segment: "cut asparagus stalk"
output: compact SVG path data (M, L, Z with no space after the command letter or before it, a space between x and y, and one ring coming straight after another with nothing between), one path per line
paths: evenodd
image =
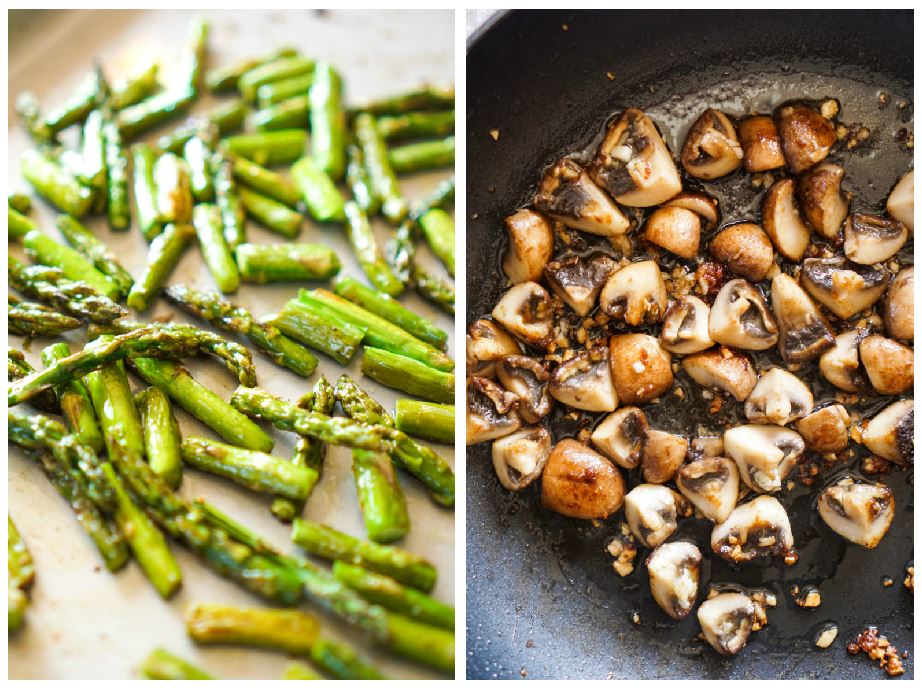
M306 131L299 129L285 129L268 132L235 135L222 140L222 144L229 152L248 159L262 166L271 166L292 163L303 156L307 140Z
M8 206L14 210L21 214L27 214L31 212L32 208L32 200L26 193L13 193L8 194Z
M319 639L314 645L310 655L313 662L332 678L342 680L376 680L387 679L384 675L368 662L362 660L352 648L342 643L327 639Z
M376 214L380 208L380 200L376 194L372 180L364 164L364 159L360 148L354 144L350 144L347 148L346 182L354 200L364 212L370 216Z
M310 107L308 97L306 93L263 107L254 114L253 123L255 128L259 131L272 131L281 129L300 128L307 128L309 124L309 115Z
M257 100L260 107L265 108L279 102L285 101L296 96L307 95L315 77L311 71L303 75L265 84L257 88Z
M221 212L217 206L210 204L200 204L195 207L193 215L193 224L199 240L200 250L205 263L214 281L223 294L235 293L239 287L240 277L233 255L225 239L223 222Z
M300 195L296 186L289 180L281 175L256 164L244 158L235 157L233 161L233 176L243 184L261 194L276 200L293 209L297 208L300 199Z
M92 403L85 387L77 378L66 379L53 388L60 404L61 410L71 432L80 442L85 444L97 453L102 451L105 446L103 433L97 420ZM59 342L46 347L42 352L42 361L47 368L56 362L70 356L70 348L66 342Z
M214 198L214 187L211 169L211 158L212 154L208 141L208 135L201 131L199 134L190 138L183 147L183 157L187 164L190 174L190 185L193 198L195 202L212 202Z
M33 338L44 336L55 336L67 331L78 328L82 325L82 321L54 310L39 303L22 301L10 296L8 300L8 332Z
M312 668L305 663L297 661L291 661L286 666L281 680L322 680L323 678Z
M365 346L361 372L382 384L434 402L454 403L454 374L437 370L413 359L384 350Z
M8 517L8 629L11 633L22 627L28 599L27 591L34 579L35 573L32 557L25 543L17 529L11 517Z
M161 648L153 651L142 664L140 668L140 674L144 679L153 680L215 680L213 676L187 661Z
M297 51L290 47L284 47L262 57L244 59L226 66L213 68L205 74L205 83L209 90L216 93L237 90L240 78L246 73L261 65L283 58L297 56Z
M213 156L211 164L214 181L216 203L221 213L224 237L230 250L234 251L238 246L246 241L245 222L245 211L239 196L237 185L233 175L233 162L220 151Z
M267 228L290 239L296 238L300 231L303 219L301 215L284 204L245 187L241 186L239 190L240 199L247 214Z
M398 114L421 110L442 110L454 107L455 96L453 87L444 85L425 85L404 93L368 102L356 109L359 111L379 115Z
M85 283L101 294L112 300L117 300L120 295L120 289L118 284L97 269L92 262L75 250L59 244L43 233L37 230L26 234L22 241L28 255L38 264L53 266L59 269L65 277L71 280Z
M127 298L128 305L138 311L144 311L169 277L183 253L196 235L195 229L189 224L169 224L165 230L154 238L149 249L148 264L140 278L136 281Z
M37 226L33 220L27 216L19 212L10 206L8 209L8 236L11 238L21 238L31 231L37 230Z
M388 221L394 224L401 222L408 214L408 204L401 195L398 180L389 160L385 142L378 129L374 117L366 112L357 116L354 123L355 137L362 151L364 162L376 194L381 200L383 214Z
M417 142L389 149L388 158L391 166L395 174L400 175L415 173L445 167L453 167L455 156L455 139L453 135L443 139Z
M392 297L397 296L403 292L405 286L391 271L378 249L375 235L366 215L355 201L350 201L345 204L345 209L347 224L347 236L354 255L366 276L375 287Z
M94 267L116 285L120 296L127 296L134 282L129 272L122 266L114 252L110 249L87 228L76 219L66 215L59 215L56 222L58 229L75 250L92 263Z
M278 315L271 319L270 323L285 335L314 349L323 352L341 364L348 364L365 335L363 330L352 325L335 314L322 314L311 310L297 300L290 300Z
M247 110L245 102L237 99L223 104L201 117L194 117L190 118L171 133L158 139L157 148L161 151L180 154L188 140L204 129L214 127L219 135L223 136L238 131L243 128Z
M401 114L379 117L377 123L379 131L386 141L443 136L453 133L455 126L455 110L423 112L410 112Z
M78 218L82 218L89 212L94 201L93 191L79 182L76 177L50 156L35 150L29 150L22 154L20 161L20 169L23 177L37 193L62 211Z
M143 430L140 419L122 362L110 362L84 376L83 382L91 400L102 430L105 445L109 454L113 454L114 443L122 443L131 451L143 457L145 450ZM102 336L100 340L111 340L111 336Z
M113 83L110 96L109 105L115 110L120 110L139 102L154 94L161 88L158 81L159 63L153 62L141 72L128 78Z
M81 145L82 165L77 177L80 182L93 190L97 204L106 200L106 183L107 173L105 159L105 144L103 135L104 117L102 111L97 109L89 113L83 125L83 135Z
M131 140L159 125L181 114L190 108L196 97L195 90L187 86L181 89L174 89L161 92L122 110L118 114L118 124L122 137L126 140Z
M242 244L237 247L236 254L239 271L244 281L261 284L292 281L314 281L325 280L336 274L340 268L340 262L334 251L325 245L315 244L293 244L287 243L274 245Z
M151 147L141 142L132 146L130 150L133 164L133 186L136 215L141 232L148 241L159 235L163 228L157 206L157 190L154 179L155 154Z
M152 470L174 489L179 486L182 477L181 434L167 394L158 386L152 386L135 395L135 402L139 412L142 424L145 455Z
M35 370L29 362L25 359L25 355L20 351L8 347L8 381L16 381L27 377L35 373ZM53 390L45 390L31 398L30 403L38 409L55 414L60 413L60 406Z
M309 112L311 135L311 156L329 176L333 180L337 182L342 179L345 168L345 150L346 120L342 102L342 82L340 76L328 62L320 62L315 66L313 83L309 90Z
M424 236L432 251L436 256L446 267L451 276L455 276L455 232L454 221L448 213L441 209L431 209L421 216L418 221Z
M396 403L395 418L398 429L412 436L429 439L437 442L449 444L454 442L455 411L453 405L426 402L407 399L398 399Z
M153 175L156 191L156 205L161 223L188 223L192 221L192 213L193 201L190 178L191 174L188 164L176 154L166 153L161 156L154 162Z
M131 224L129 186L129 160L128 155L123 146L120 131L111 110L107 108L104 112L103 134L105 163L107 171L106 198L106 209L109 226L112 230L127 230Z
M292 166L290 171L292 179L309 213L316 221L324 223L340 223L345 222L345 200L333 181L318 162L309 157L302 157Z
M257 90L262 86L313 73L315 65L315 61L299 56L283 57L264 63L249 70L239 77L238 86L240 93L246 100L253 102L256 98Z
M196 643L203 644L237 645L259 647L295 655L309 656L312 648L319 635L320 627L319 621L313 616L296 610L246 607L240 607L222 604L195 603L186 610L185 621L187 632Z
M409 532L410 524L406 501L389 454L355 449L352 453L353 460L352 467L357 494L367 536L372 541L383 544L395 542L405 536Z

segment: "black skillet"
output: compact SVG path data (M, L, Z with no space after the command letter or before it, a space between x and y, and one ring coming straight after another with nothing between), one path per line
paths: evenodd
M845 163L854 208L878 209L899 175L911 166L912 152L897 141L902 126L912 131L913 21L912 11L517 11L496 16L470 39L467 62L467 212L467 322L489 313L505 286L499 262L504 246L502 218L530 200L541 170L559 156L590 145L611 115L630 105L649 110L675 152L692 120L709 104L739 115L751 106L763 111L784 99L837 97L844 105L841 121L866 123L872 134L869 145L836 156ZM501 488L492 471L488 443L469 448L467 466L467 672L469 678L882 678L884 673L865 657L848 655L845 643L868 625L877 625L900 650L912 648L913 598L901 583L912 554L912 471L897 471L884 478L896 495L897 516L885 540L874 551L848 545L817 521L810 491L800 486L782 498L791 515L800 562L792 568L768 561L736 569L713 557L704 571L704 581L770 587L779 598L765 629L753 634L744 652L727 660L693 637L699 632L694 615L680 623L671 622L650 599L642 551L634 574L623 580L614 573L604 548L613 533L617 517L596 526L561 517L540 507L537 486L515 495ZM757 191L742 176L716 188L725 220L756 219ZM646 410L656 428L714 422L694 403ZM793 584L818 586L822 605L812 612L797 608L788 592ZM838 624L839 637L829 650L813 647L814 632L829 620ZM704 546L709 529L692 523L681 532ZM879 90L892 96L884 107L877 108ZM557 425L552 429L557 439L573 431ZM912 678L913 660L910 655L903 678ZM911 247L902 257L911 263Z

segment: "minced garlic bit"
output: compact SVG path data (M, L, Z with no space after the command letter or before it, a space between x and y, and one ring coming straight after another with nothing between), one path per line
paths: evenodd
M855 641L851 642L846 646L849 654L856 655L863 651L873 660L879 662L879 667L885 669L888 675L895 676L905 673L899 652L889 642L885 636L880 635L878 630L875 626L871 626L858 635Z
M500 130L498 129L491 129L489 132L490 136L492 137L494 141L498 141L498 140L500 136Z
M838 633L838 629L836 625L832 624L824 628L818 635L815 640L815 646L823 649L828 648L833 643L836 638Z

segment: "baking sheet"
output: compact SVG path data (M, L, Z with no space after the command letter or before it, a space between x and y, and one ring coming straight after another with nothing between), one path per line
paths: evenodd
M17 171L19 154L31 143L11 108L19 91L33 90L43 104L60 104L87 73L94 59L100 59L110 79L131 75L153 58L161 60L161 80L168 84L180 58L190 20L196 15L211 21L208 65L219 65L288 45L334 64L343 73L347 103L356 103L409 88L425 81L453 81L453 12L449 11L149 11L79 11L9 12L9 129L8 166L10 190L29 190ZM117 574L108 573L71 512L35 463L13 446L9 453L9 510L35 559L36 575L24 628L9 639L9 678L103 679L136 677L138 664L160 645L223 678L279 678L288 659L285 655L230 647L197 647L185 634L182 612L189 603L202 601L254 605L266 603L206 569L194 555L178 545L174 550L183 571L183 587L168 603L161 600L134 562ZM401 546L425 556L438 567L439 579L433 595L441 601L454 602L454 512L435 507L415 480L401 473L413 528ZM272 497L255 494L224 480L186 468L181 493L185 498L205 497L285 550L291 552L290 529L275 520L267 510ZM305 516L353 534L364 534L351 474L351 455L347 448L330 448L320 482L306 505ZM390 410L400 394L361 377L359 355L345 369L321 354L317 372L307 381L275 365L254 349L259 386L291 400L306 392L321 372L332 382L345 370ZM400 660L371 646L361 633L321 613L324 635L348 641L389 676L407 678L431 677L433 672ZM146 264L146 244L135 226L129 232L112 233L101 216L87 222L118 255L136 277ZM243 285L233 300L259 315L279 309L302 285L288 284L269 286ZM320 228L307 220L297 241L327 243L337 251L346 274L363 277L339 228ZM187 362L195 378L228 400L237 383L220 364L200 359ZM169 282L214 288L195 245L185 255ZM401 178L402 191L410 201L425 196L447 171ZM453 334L453 321L412 293L401 301ZM32 213L43 230L56 237L54 209L40 201ZM184 435L215 435L183 411L175 411ZM146 320L173 312L176 320L197 323L162 300L140 316ZM275 456L288 457L293 449L294 435L273 431ZM249 242L280 242L284 239L248 221ZM25 350L28 361L40 367L40 351L50 340L38 339ZM205 94L193 112L209 111L217 101ZM85 329L65 336L75 349L83 344ZM174 120L145 138L149 141L177 126ZM436 451L453 463L453 448L435 445ZM10 346L20 348L22 339L10 337ZM375 221L382 242L386 226Z

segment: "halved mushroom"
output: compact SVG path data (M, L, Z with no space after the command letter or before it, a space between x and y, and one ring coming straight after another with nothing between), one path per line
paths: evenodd
M544 288L536 283L529 281L515 285L502 296L492 311L492 316L513 335L535 346L543 346L550 338L553 325L553 311L550 297Z
M857 392L867 387L868 381L861 368L858 350L859 342L866 336L866 332L859 330L849 330L836 336L834 346L820 357L819 366L820 372L827 381L836 387L847 392Z
M744 158L743 162L745 170L750 173L766 171L782 167L785 163L782 151L781 140L772 118L764 115L753 115L741 120L739 127L739 137L744 153Z
M734 461L724 457L703 457L681 467L676 476L676 483L679 490L706 518L715 522L721 522L727 519L736 505L739 491L739 471Z
M912 388L914 378L913 374L914 350L896 341L877 335L869 335L861 340L858 347L859 357L873 388L882 395L896 395Z
M596 253L588 258L574 255L561 260L548 263L544 270L544 274L552 290L580 316L586 316L594 307L602 287L616 268L616 264L612 258L602 253Z
M727 346L751 350L765 350L775 345L778 338L778 328L774 318L766 303L761 291L755 286L743 279L736 279L726 282L716 296L709 315L709 334L713 340Z
M883 320L887 332L891 337L903 340L914 340L914 268L910 266L899 271L888 288L882 304Z
M802 437L807 449L819 453L838 453L848 446L850 418L846 408L838 403L817 409L796 422L795 427Z
M636 407L628 406L619 409L609 415L594 429L590 438L593 445L618 465L626 469L632 469L640 463L642 447L647 436L648 424L643 411Z
M635 326L645 323L655 323L661 320L665 312L667 304L666 288L658 264L654 261L648 260L628 264L610 275L601 292L600 299L600 306L607 315L623 320L630 325Z
M779 352L787 363L813 360L834 346L835 340L828 323L812 300L793 278L783 272L773 277L771 290L772 308L780 330L778 342Z
M627 109L609 125L605 136L596 153L591 170L594 181L608 191L618 202L629 206L644 207L656 206L672 198L682 190L680 177L669 151L652 121L639 109Z
M697 598L698 593L702 555L695 544L684 541L676 541L659 545L648 557L646 563L650 581L651 594L658 605L672 618L678 620L686 618L691 611Z
M541 485L541 500L544 507L569 517L589 520L606 518L620 508L624 498L624 482L620 470L603 456L573 439L565 439L556 444L551 452L544 469Z
M844 256L825 259L816 258L804 260L800 277L801 284L811 296L841 319L848 319L874 304L885 291L891 277L890 273L887 269L851 263Z
M618 398L624 404L638 404L650 401L668 390L672 386L673 380L669 353L662 349L657 339L649 335L637 333L612 336L609 344L611 371L611 379Z
M504 388L518 397L518 413L526 423L535 424L550 413L552 406L552 401L547 392L547 387L550 377L544 365L536 359L519 355L506 356L496 364L496 373L499 381Z
M747 644L753 625L755 606L749 597L737 592L723 592L701 603L696 614L705 638L715 651L724 656L732 656L741 651Z
M615 236L623 234L630 228L630 221L608 195L593 182L586 170L573 160L566 158L561 158L545 173L533 202L536 208L572 228L603 236Z
M837 138L833 125L816 110L800 103L781 107L777 113L778 129L781 140L783 154L789 167L796 175L825 159Z
M543 425L524 428L492 443L492 451L493 465L498 478L503 487L509 490L518 491L527 487L541 475L551 450L552 440L549 432Z
M907 226L910 231L914 231L914 170L910 171L903 175L891 191L886 204L886 208L891 217Z
M865 213L855 213L848 217L844 231L844 251L847 257L855 263L869 265L885 261L897 253L907 241L909 234L908 229L901 221Z
M714 526L711 537L711 546L714 553L729 561L736 563L748 562L757 557L770 556L785 556L793 550L794 544L789 518L782 504L773 496L758 496L752 500L737 506L726 520Z
M841 187L845 172L843 167L834 163L824 162L806 171L797 178L796 194L801 215L820 236L833 241L838 239L840 230L849 210L851 194L843 191Z
M709 232L716 227L719 220L718 203L717 199L703 193L695 192L682 192L661 205L664 207L674 207L687 209L697 214L704 224L704 229Z
M700 459L704 457L718 457L723 455L724 449L722 436L699 436L690 438L689 449L689 459Z
M564 404L578 409L595 412L611 412L617 408L619 399L612 381L608 347L599 346L591 349L582 351L570 359L563 362L553 372L548 388L550 395Z
M504 390L491 380L475 376L467 379L467 432L466 444L470 445L503 437L519 429L521 422L516 410L517 399L515 395Z
M689 354L702 351L715 344L709 335L709 313L710 307L696 296L683 296L672 302L666 312L660 336L662 347L670 352L678 354Z
M869 549L876 547L887 532L894 517L895 503L891 489L883 485L859 483L850 477L846 477L833 486L827 487L820 495L817 506L820 516L830 529L849 541Z
M540 213L527 209L522 209L504 219L508 238L508 242L502 265L504 272L512 283L539 280L547 263L553 254L554 237L550 222Z
M495 375L495 362L505 356L520 354L522 349L518 342L494 321L484 318L473 322L468 328L468 333L466 337L466 361L469 375L491 378Z
M652 429L648 429L641 453L641 462L642 474L645 481L652 484L662 484L671 480L683 463L688 453L688 442L686 438L662 431Z
M725 114L717 110L708 108L694 123L688 133L681 154L681 162L688 174L698 179L711 180L727 175L740 167L743 159L743 150L738 141L734 125Z
M632 489L624 498L624 515L631 532L646 547L656 547L665 542L676 530L680 513L687 512L684 498L676 492L662 485L650 484L640 484Z
M767 234L755 223L742 222L728 226L721 230L710 242L709 251L718 262L726 264L731 271L752 281L762 281L768 274L774 262L774 250Z
M757 374L749 357L725 347L721 346L706 351L685 357L682 361L682 367L693 380L700 385L711 390L727 392L740 402L747 398L757 383Z
M813 407L813 395L810 389L800 378L780 367L773 367L761 375L754 389L745 402L744 413L750 421L760 424L775 424L783 426L806 415Z
M810 229L804 222L795 201L795 182L789 178L783 178L774 183L763 198L761 207L762 215L762 225L777 250L788 260L796 262L801 260L809 243Z
M862 432L862 443L873 453L888 460L902 464L913 464L914 454L914 407L912 399L898 401L889 405L882 410L867 423Z
M765 424L750 424L731 428L724 433L724 442L726 453L737 463L742 479L750 488L760 493L768 493L780 490L784 479L801 460L805 449L804 441L797 432L780 426Z
M682 258L693 259L697 254L700 240L701 224L700 218L696 213L683 208L666 206L655 210L648 216L644 231L644 239Z

